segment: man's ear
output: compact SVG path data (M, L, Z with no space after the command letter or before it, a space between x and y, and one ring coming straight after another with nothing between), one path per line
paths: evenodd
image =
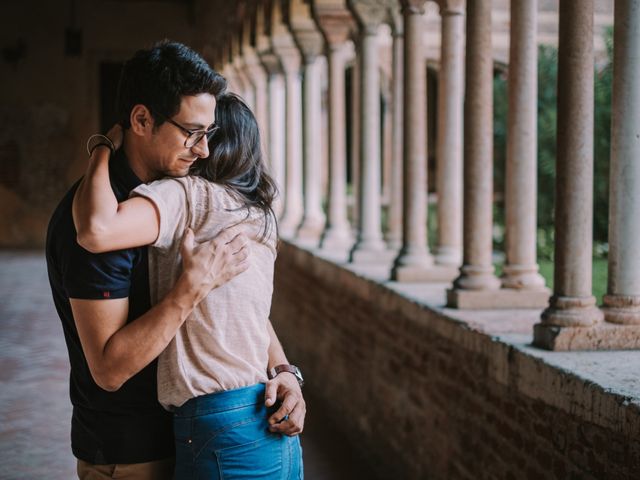
M137 104L132 108L130 116L131 130L136 135L143 136L152 131L154 123L153 118L148 108L141 104Z

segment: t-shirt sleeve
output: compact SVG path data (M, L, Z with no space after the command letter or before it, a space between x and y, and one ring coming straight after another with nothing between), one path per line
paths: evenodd
M165 250L177 241L181 240L185 230L190 222L188 183L182 179L165 179L141 185L131 192L131 196L143 196L154 203L159 214L159 234L157 240L150 246Z
M132 249L94 254L86 250L74 241L66 249L68 257L62 276L62 282L69 298L84 299L102 299L125 298L129 296L131 283L131 274L134 264L138 259L136 251Z

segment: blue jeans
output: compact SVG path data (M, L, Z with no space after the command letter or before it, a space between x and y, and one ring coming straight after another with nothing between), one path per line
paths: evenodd
M189 400L174 412L174 432L176 444L175 480L261 479L268 480L303 480L302 452L298 436L291 437L268 431L268 417L276 408L267 409L264 404L264 383L252 386L206 395Z

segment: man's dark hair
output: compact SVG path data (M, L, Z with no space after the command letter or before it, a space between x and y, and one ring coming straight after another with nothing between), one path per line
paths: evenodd
M155 44L152 48L137 51L132 58L125 63L121 75L118 90L118 113L121 124L125 129L130 127L130 112L136 104L145 105L154 117L156 127L179 111L181 99L186 96L208 93L217 97L226 90L226 80L220 74L216 73L200 55L185 45L177 42L165 40Z

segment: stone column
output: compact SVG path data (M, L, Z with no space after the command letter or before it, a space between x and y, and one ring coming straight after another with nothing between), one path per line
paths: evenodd
M436 172L436 187L438 198L437 210L438 222L438 245L435 259L437 264L458 267L462 259L463 189L463 159L462 155L464 83L464 0L448 0L441 3L441 54L438 89L438 130L436 148L437 167Z
M320 59L315 55L305 55L303 93L304 91L303 122L303 134L304 146L303 150L304 170L304 214L302 223L298 231L298 239L312 246L317 246L325 223L325 215L322 209L322 162L321 137L322 133L321 110L321 70Z
M327 224L321 242L322 249L338 261L346 261L349 250L354 245L348 218L347 191L347 166L346 162L347 146L346 140L345 75L345 67L347 48L351 46L349 39L356 26L344 0L315 0L311 2L313 16L319 29L323 34L328 64L328 207Z
M268 88L266 133L269 140L265 143L269 146L268 157L268 162L271 174L278 188L279 194L274 204L274 212L279 219L283 213L284 206L286 174L286 111L285 84L282 66L277 56L271 50L265 50L260 53L260 60L268 76Z
M324 233L322 241L322 247L328 249L343 250L351 247L353 243L347 212L346 183L346 144L345 127L346 123L345 104L345 67L342 46L330 45L328 55L329 67L329 182L328 217L327 228Z
M402 17L395 8L392 25L392 86L391 117L392 124L391 143L390 199L388 213L388 230L386 236L388 248L392 250L399 251L402 246L402 218L403 214L402 205L403 132L403 67L404 33Z
M269 77L269 145L270 169L280 193L274 207L274 213L280 218L283 213L285 193L284 188L286 180L286 108L285 85L284 76L280 73L272 73Z
M325 216L322 206L322 146L321 141L323 136L322 119L321 89L322 71L321 57L324 46L324 40L316 25L311 13L311 5L300 0L292 0L288 2L286 18L289 28L297 46L303 58L304 65L303 84L303 119L304 213L302 222L297 233L298 240L310 248L318 245L325 223Z
M245 101L252 110L255 108L255 101L254 86L251 81L248 74L247 67L242 55L239 51L234 53L234 57L232 60L232 66L235 71L235 76L238 83L238 87L239 91L237 92Z
M359 218L358 239L351 256L353 262L374 263L380 259L380 253L385 251L385 245L382 239L381 222L381 191L380 180L381 157L379 137L380 133L380 114L377 29L369 26L362 31L361 44L360 113L361 136L360 141L360 167L358 208Z
M494 268L492 263L493 189L493 64L491 36L492 31L491 16L492 0L469 0L467 6L467 31L465 99L464 112L464 213L463 232L464 236L463 265L460 270L460 276L455 280L453 289L449 291L448 301L450 306L463 307L461 299L465 291L492 291L500 288L500 282L494 274ZM474 306L467 303L466 307Z
M602 321L603 314L595 305L595 299L592 294L592 226L593 204L593 133L594 111L593 0L574 1L562 0L560 4L558 66L558 114L555 225L555 262L554 291L549 307L542 313L542 321L534 330L534 344L548 346L553 343L553 337L561 330L556 327L589 327Z
M502 280L502 287L541 292L540 299L541 307L545 306L548 300L544 279L539 273L536 259L537 189L537 6L537 0L511 0L510 51L508 85L509 97L506 172L506 263Z
M265 147L269 144L268 127L268 96L267 75L264 68L255 52L251 50L245 52L244 56L247 67L247 72L250 80L254 87L254 114L259 125L262 138L263 147ZM267 148L262 149L267 152Z
M359 223L358 201L359 195L360 167L360 152L361 136L360 113L360 78L361 74L360 61L360 51L359 40L355 39L355 55L351 72L351 129L352 133L350 153L351 151L351 186L352 208L352 219L354 226Z
M303 214L302 169L302 101L300 71L301 61L300 54L291 38L283 34L273 38L274 51L279 58L285 74L286 108L286 174L285 203L283 217L280 224L280 235L285 238L292 238L301 222Z
M388 7L395 3L381 0L374 2L361 2L350 0L349 6L359 23L360 39L360 122L361 135L360 140L360 165L358 211L358 239L351 253L351 261L355 263L377 264L389 262L391 258L382 237L381 222L381 162L380 139L381 132L380 123L380 83L378 66L379 52L377 35L378 27L387 17Z
M405 271L414 281L419 275L419 271L428 269L433 263L427 244L427 205L426 104L427 100L426 87L426 65L424 60L422 44L424 4L426 0L402 0L405 36L404 41L404 86L403 103L404 115L403 124L408 127L403 130L403 245L399 255L395 261L392 277L401 281Z
M640 78L640 0L617 0L615 4L612 121L610 187L608 292L604 299L604 313L606 321L625 325L640 324L640 90L637 83Z

